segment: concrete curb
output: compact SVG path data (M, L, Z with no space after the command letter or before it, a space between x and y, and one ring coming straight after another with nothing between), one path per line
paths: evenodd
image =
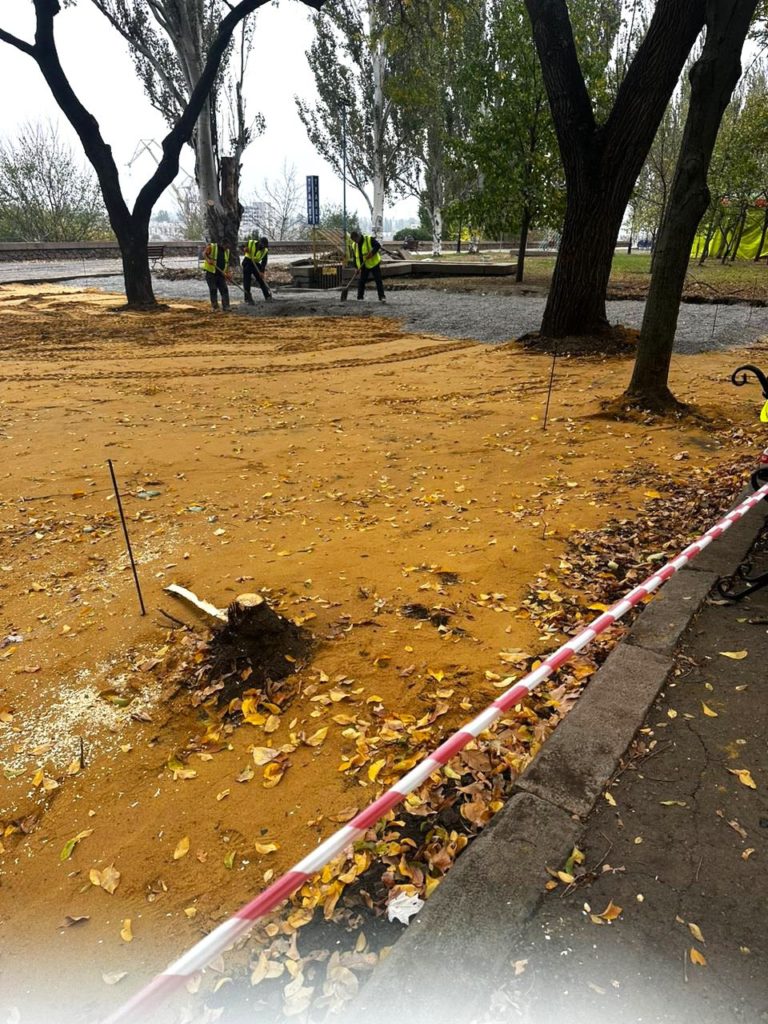
M753 544L764 520L757 514L749 514L667 583L636 620L627 636L611 653L570 712L517 782L516 793L463 855L342 1017L345 1022L374 1024L395 1019L434 1021L444 1015L455 1024L472 1019L477 996L490 977L498 976L500 984L514 956L515 941L543 898L547 867L560 867L583 830L583 822L611 777L669 675L675 648L719 577L733 573Z
M350 1007L347 1024L388 1024L423 1020L452 1022L471 1018L478 980L506 969L509 959L510 933L522 927L541 897L548 876L544 864L563 864L582 829L581 822L560 809L525 792L514 795L505 807L471 845L472 856L462 855L450 872L451 888L447 898L438 900L434 894Z
M539 753L517 781L516 789L530 793L578 818L586 817L631 742L672 668L673 658L620 642L587 686L572 710L546 742Z

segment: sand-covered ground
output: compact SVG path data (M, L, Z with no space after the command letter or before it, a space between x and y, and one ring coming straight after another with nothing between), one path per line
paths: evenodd
M599 529L611 518L635 520L671 480L686 486L743 457L759 404L756 388L735 390L726 379L740 361L765 362L765 345L675 358L672 389L711 419L618 421L602 413L602 403L622 393L632 368L630 359L567 359L558 363L547 431L542 430L551 359L518 348L403 332L392 316L258 319L212 316L201 303L178 303L156 315L114 313L115 295L11 285L0 290L0 972L0 1012L24 1023L53 1005L50 986L66 974L91 1019L116 1003L248 899L392 781L411 751L442 736L498 694L499 680L558 639L526 605L532 586L563 566L573 532ZM162 589L175 581L222 607L243 591L258 591L312 635L312 649L271 701L227 718L216 715L179 683L192 683L203 624ZM112 459L121 485L148 614L140 617L105 460ZM92 879L111 865L120 876L112 894ZM263 750L280 747L279 771L266 771ZM397 750L381 747L384 728L400 730ZM182 630L159 609L194 627Z

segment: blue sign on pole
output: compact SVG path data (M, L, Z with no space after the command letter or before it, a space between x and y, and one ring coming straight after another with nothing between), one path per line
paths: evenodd
M307 203L307 222L309 226L316 226L320 224L319 176L308 175L306 179Z

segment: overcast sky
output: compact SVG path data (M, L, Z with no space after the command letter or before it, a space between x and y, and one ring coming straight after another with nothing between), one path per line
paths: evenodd
M280 177L284 160L295 165L301 182L308 173L320 175L321 203L341 204L342 184L310 144L295 109L294 95L311 99L315 85L304 54L313 38L309 9L297 0L266 3L256 14L255 40L248 73L246 94L250 112L261 111L266 119L267 131L250 146L244 157L242 193L246 201L259 190L264 178ZM62 63L78 96L99 121L103 136L112 147L127 197L134 197L155 166L145 153L128 168L140 140L159 140L168 132L163 120L148 103L138 82L124 42L88 0L78 0L77 6L62 11L56 18L56 36ZM0 42L0 64L5 91L0 108L0 138L12 137L24 122L50 118L61 125L62 133L79 145L65 118L61 115L33 59ZM30 0L0 0L0 27L32 42L33 36L33 9ZM348 208L367 214L367 209L357 193L349 189ZM385 213L404 216L417 212L412 199ZM182 165L191 173L194 161L187 146ZM163 197L155 209L174 206L172 200Z

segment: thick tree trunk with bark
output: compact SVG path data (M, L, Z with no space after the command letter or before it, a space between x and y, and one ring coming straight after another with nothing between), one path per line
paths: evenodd
M559 250L540 333L548 337L599 333L608 327L605 299L615 247L625 207L621 200L608 201L598 180L583 183L576 193L577 201L568 203Z
M148 222L142 226L132 223L130 232L122 232L118 238L122 259L127 304L132 307L150 309L156 305L147 253L148 239Z
M704 22L704 0L659 0L645 37L619 89L613 108L605 124L597 124L579 63L565 0L525 0L531 21L565 171L567 195L567 206L563 238L542 324L542 333L551 337L598 332L606 323L605 296L612 260L623 213L688 54Z
M221 201L209 201L206 212L206 222L210 239L223 244L229 248L233 259L238 250L239 229L242 217L242 206L239 201L240 168L236 157L222 157L221 162Z
M707 38L701 56L691 71L691 97L682 145L666 215L660 235L654 269L646 304L636 362L627 395L643 407L662 409L676 403L668 387L669 370L683 287L695 233L709 203L707 175L721 120L741 73L741 52L758 0L711 0L707 5Z

